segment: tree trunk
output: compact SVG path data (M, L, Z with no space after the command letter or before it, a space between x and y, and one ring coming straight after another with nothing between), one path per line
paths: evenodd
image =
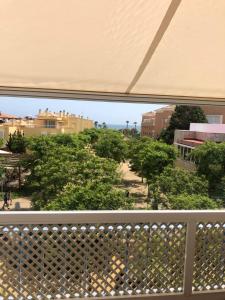
M19 184L19 190L21 190L21 166L18 167L19 176L18 180Z

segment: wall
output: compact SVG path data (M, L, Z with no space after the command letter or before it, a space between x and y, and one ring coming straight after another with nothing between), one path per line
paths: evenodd
M3 137L6 141L11 133L12 135L15 131L19 130L24 133L24 135L29 137L32 136L36 136L46 134L50 134L71 133L78 133L82 131L87 128L92 128L94 127L93 122L92 120L83 119L79 118L72 118L74 119L69 121L72 121L67 123L69 124L63 124L67 126L56 126L56 128L47 128L43 127L44 121L42 120L38 120L38 121L28 125L22 125L19 123L16 125L2 124L0 126L0 137ZM25 123L24 121L23 124Z
M191 123L190 126L190 130L193 131L203 132L214 133L225 133L225 124L215 124L199 123Z
M160 134L162 130L167 128L169 124L171 116L173 112L174 111L168 110L161 110L163 111L156 112L155 130L155 135L158 137Z

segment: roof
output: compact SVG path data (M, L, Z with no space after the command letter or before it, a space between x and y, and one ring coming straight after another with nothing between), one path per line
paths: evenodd
M209 104L225 104L225 38L225 0L190 0L186 1L176 0L106 0L94 0L90 1L76 0L42 0L38 1L22 0L0 1L0 34L1 38L0 75L0 95L78 99L89 99L113 101L176 103Z
M151 116L156 114L157 113L167 111L171 111L173 112L175 108L175 105L169 105L158 109L156 109L153 111L148 112L143 114L142 116Z
M175 109L175 105L168 105L170 106L166 106L155 110L156 113L160 112L169 111L173 112Z
M153 111L152 112L148 112L141 115L144 117L153 116L155 116L155 112Z
M179 143L181 144L193 147L196 147L201 145L205 142L204 141L195 139L184 139Z
M0 112L0 119L17 119L18 117L14 115L4 113Z

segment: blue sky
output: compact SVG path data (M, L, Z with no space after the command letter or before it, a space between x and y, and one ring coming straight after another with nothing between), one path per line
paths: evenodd
M162 107L165 105L149 104L141 104L119 103L100 102L96 102L73 100L55 100L43 99L0 97L0 111L5 113L14 114L20 116L24 116L28 115L35 116L39 109L44 109L48 108L50 111L54 111L56 112L64 109L68 112L87 117L87 116L95 121L104 122L111 124L125 124L125 120L129 120L131 124L136 121L139 125L141 121L141 116L144 112L151 111L158 108Z

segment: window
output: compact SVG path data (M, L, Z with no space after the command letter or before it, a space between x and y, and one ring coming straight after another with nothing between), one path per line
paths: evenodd
M222 124L223 122L223 116L221 115L206 115L206 117L208 121L209 124Z
M45 128L55 128L56 126L56 121L54 120L45 120Z

